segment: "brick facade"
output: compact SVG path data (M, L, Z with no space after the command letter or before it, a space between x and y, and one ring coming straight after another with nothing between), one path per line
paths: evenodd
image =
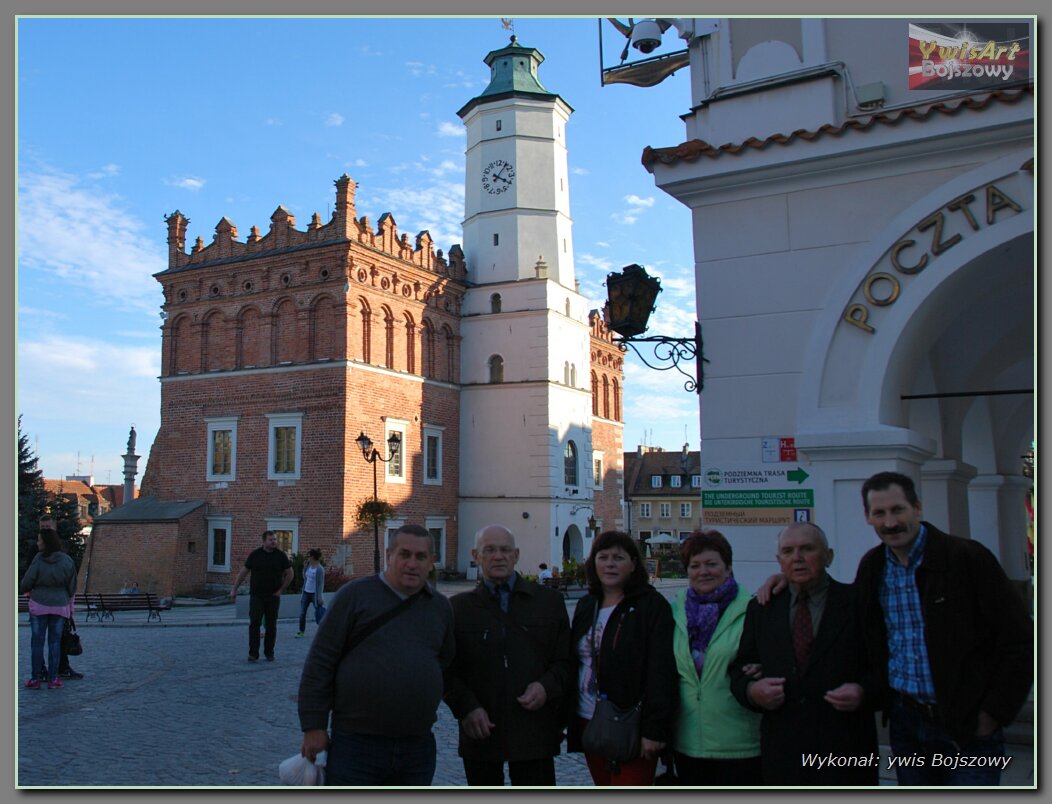
M378 496L395 506L398 522L441 522L445 530L444 567L456 570L457 549L461 307L466 286L461 247L435 252L428 232L418 234L412 246L389 213L381 216L374 231L367 217L355 218L354 182L345 175L336 181L336 210L324 226L316 213L303 232L287 210L279 206L264 237L255 226L243 242L227 217L218 222L211 245L201 239L186 253L187 217L177 211L168 216L169 268L155 276L163 287L161 424L143 475L141 494L163 501L203 501L203 507L174 524L103 523L95 531L90 585L97 591L119 588L128 573L166 595L227 588L272 520L295 523L298 553L319 547L326 562L353 576L373 571L373 533L355 522L358 505L372 496L372 469L354 441L364 431L384 454L389 429L398 428L403 438L404 478L390 478L388 464L377 463ZM591 316L591 374L606 382L606 396L594 400L593 449L603 453L603 485L595 494L595 514L603 528L621 526L623 357L595 310ZM295 473L273 473L276 427L295 428ZM210 463L210 427L231 433L231 464L216 476ZM441 453L439 477L425 478L426 436L439 439ZM229 542L228 558L208 537L219 518ZM131 569L149 564L150 573Z

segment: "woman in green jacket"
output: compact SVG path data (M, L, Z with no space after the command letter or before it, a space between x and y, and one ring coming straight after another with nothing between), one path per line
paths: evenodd
M760 780L760 715L741 706L731 693L728 666L736 656L750 594L736 582L732 572L732 550L726 538L716 530L694 532L682 545L681 554L690 585L678 595L673 605L675 625L674 650L679 677L679 706L673 745L678 784L694 786L753 786Z

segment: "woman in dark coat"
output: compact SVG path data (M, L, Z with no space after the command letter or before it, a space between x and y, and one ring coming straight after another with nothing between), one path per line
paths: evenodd
M608 697L617 707L628 708L642 702L639 757L619 764L599 755L584 754L595 785L637 786L653 784L657 760L671 737L678 695L677 672L672 648L674 627L671 606L651 585L636 542L626 533L608 530L596 538L585 566L589 593L577 603L571 627L571 656L577 681L577 694L571 696L568 738L568 751L582 751L581 734L593 716L597 697Z

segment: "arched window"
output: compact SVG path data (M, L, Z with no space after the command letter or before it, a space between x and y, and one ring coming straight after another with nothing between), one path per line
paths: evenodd
M592 370L591 375L592 405L592 415L598 417L599 409L598 379L596 373Z
M489 360L489 382L493 384L503 383L504 379L504 363L503 358L499 355L493 355Z
M415 323L410 315L406 312L405 317L406 347L406 370L410 373L416 373L416 362Z
M390 310L385 307L384 310L385 334L385 366L391 369L394 369L394 317Z
M422 322L422 365L421 367L423 375L429 377L435 377L435 358L434 354L435 346L435 335L433 327L429 320L425 318Z
M500 293L495 293L490 296L491 309L491 313L500 313L502 309L502 299Z
M603 418L610 418L609 393L609 384L608 379L604 374L602 381L602 402Z
M361 355L362 361L367 363L371 362L371 310L365 300L361 300L361 306L362 328Z
M456 345L456 337L448 325L443 325L443 331L445 336L446 346L446 366L447 380L450 382L456 382L456 372L455 374L457 356Z
M568 486L578 486L577 452L577 449L574 441L568 439L564 452L564 483Z
M617 421L621 421L621 414L620 391L618 380L614 379L612 383L613 411L613 418Z

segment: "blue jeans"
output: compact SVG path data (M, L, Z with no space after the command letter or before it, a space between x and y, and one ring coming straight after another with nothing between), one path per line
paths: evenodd
M966 744L958 744L940 723L930 720L917 710L901 702L896 695L891 711L889 731L889 740L892 753L897 760L913 761L911 765L895 765L898 785L937 786L997 786L1000 782L1002 762L991 767L982 758L983 767L960 766L961 760L973 757L986 758L1004 758L1003 730L998 729L986 737L975 737Z
M304 591L301 595L300 605L299 628L300 633L305 632L307 611L309 606L313 604L315 608L315 615L316 619L319 608L316 602L316 594L313 592L308 592Z
M31 654L32 670L31 677L38 678L43 671L45 665L44 650L45 635L47 638L48 648L47 667L50 680L54 680L57 676L61 654L61 638L66 618L60 615L49 614L47 615L30 615L31 635Z
M436 746L433 734L402 737L391 737L334 731L330 741L326 770L326 786L430 786L436 769Z

